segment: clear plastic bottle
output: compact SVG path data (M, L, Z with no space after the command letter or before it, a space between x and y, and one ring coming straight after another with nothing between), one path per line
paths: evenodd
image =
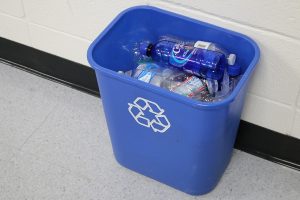
M164 80L173 73L171 69L165 68L163 68L156 64L152 62L147 62L139 65L134 71L132 77L144 82L152 84L157 86L160 87L163 80Z
M231 65L227 68L225 69L221 85L221 90L219 90L216 94L214 98L214 101L220 101L227 97L233 91L237 84L241 76L240 77L241 71L241 67L237 65Z
M212 97L216 97L218 93L221 88L221 86L223 75L223 71L217 70L216 71L212 70L208 70L206 76L206 81L207 87L209 92Z
M229 85L230 91L234 90L234 89L237 85L241 77L241 67L238 65L231 65L233 66L228 66L229 83Z
M132 70L124 71L119 70L118 73L121 74L122 74L126 76L132 76Z
M207 87L204 81L201 79L193 75L188 74L184 72L180 71L177 70L168 77L162 82L161 87L165 88L171 91L184 96L194 99L207 102L211 100Z
M216 98L214 99L218 99L220 100L226 97L230 92L230 83L229 76L227 70L228 72L228 68L227 67L224 71L223 77L221 85L221 89L216 94Z
M169 67L171 68L162 67L152 62L147 62L139 65L135 70L131 71L131 70L124 73L122 70L117 72L121 74L128 75L132 72L132 77L142 81L159 87L164 88L170 91L190 98L202 101L208 102L212 101L211 95L209 94L206 83L201 79L193 75L186 73L175 68Z
M172 91L188 78L191 75L179 70L172 68L173 73L169 75L171 76L166 77L166 79L162 82L161 87L162 87L171 91Z

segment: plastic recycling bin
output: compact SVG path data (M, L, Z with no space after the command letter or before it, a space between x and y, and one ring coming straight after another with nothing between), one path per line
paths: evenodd
M126 10L119 14L95 40L90 46L88 52L88 61L95 70L102 98L107 123L115 157L120 164L125 167L192 195L199 195L211 191L219 181L230 160L243 106L248 83L259 57L259 49L255 42L245 35L157 8L148 6L138 6ZM209 103L201 102L181 96L163 89L117 73L118 70L126 71L133 68L133 56L129 46L140 40L157 41L158 37L163 35L171 35L190 40L197 40L212 41L218 43L237 55L237 63L242 66L243 76L230 96L219 102Z

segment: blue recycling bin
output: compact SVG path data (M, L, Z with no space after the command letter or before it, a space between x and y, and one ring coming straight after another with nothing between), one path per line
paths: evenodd
M126 10L119 14L95 40L90 46L88 52L88 61L95 70L100 91L114 154L117 161L123 166L134 171L192 195L204 194L210 191L216 186L228 164L230 160L243 106L248 83L251 76L259 59L259 49L255 42L245 35L157 8L148 6L138 6ZM189 40L200 40L216 42L237 55L237 63L242 66L243 76L230 96L220 102L208 103L196 101L166 90L117 73L118 70L126 71L133 68L133 56L129 46L138 41L157 41L161 35L172 35Z

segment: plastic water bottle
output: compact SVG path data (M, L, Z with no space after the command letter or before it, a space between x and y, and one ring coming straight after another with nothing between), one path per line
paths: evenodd
M117 72L120 74L122 74L126 76L132 76L132 70L125 71L121 71L121 70Z
M221 100L225 98L230 92L231 91L230 87L230 83L228 82L230 82L229 78L230 80L228 73L228 69L227 67L224 71L223 77L221 85L221 90L216 93L215 100Z
M218 70L214 71L212 70L208 70L206 76L206 82L209 93L213 96L211 97L216 97L218 92L221 88L222 81L223 75L223 71Z
M171 41L173 42L185 44L185 45L194 47L195 48L199 48L217 52L224 54L227 60L228 65L234 65L236 60L236 56L235 54L231 54L226 50L220 45L219 44L205 41L198 40L196 41L183 41L178 38L174 36L161 36L159 40L160 41Z
M147 62L139 65L134 71L132 77L144 82L152 84L157 86L160 87L163 80L164 80L173 73L171 69L165 68L163 68L156 64L151 62Z
M231 92L234 88L235 88L239 81L241 76L240 77L241 73L241 67L237 65L231 65L233 66L228 66L228 70L226 71L228 71L229 79L229 86Z
M173 92L190 98L208 102L212 100L210 96L208 91L207 86L203 80L193 75L191 75L181 71L175 71L161 83L161 87L168 89L168 90Z
M225 69L223 77L221 84L221 90L220 90L216 92L214 97L214 101L219 101L225 98L226 97L233 91L237 84L240 78L241 71L241 67L237 65L229 65L228 68Z
M213 101L211 99L205 83L203 80L193 75L188 74L175 68L168 68L162 67L152 62L147 62L139 65L134 71L132 77L144 82L152 84L159 87L164 88L175 93L191 98L203 101Z
M218 52L224 54L227 60L228 65L234 65L236 60L236 55L234 54L230 54L223 48L219 45L215 43L203 41L198 40L200 41L196 41L193 46L197 48L199 48L213 51Z
M227 61L224 54L218 52L197 48L186 45L182 43L177 43L173 41L162 40L154 44L147 42L142 42L140 45L140 50L141 54L150 57L155 61L159 62L161 64L166 66L171 65L171 66L179 68L188 73L190 73L201 77L206 78L206 74L207 70L224 70L227 65Z

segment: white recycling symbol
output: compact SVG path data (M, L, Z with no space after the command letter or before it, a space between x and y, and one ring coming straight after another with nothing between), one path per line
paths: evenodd
M168 119L164 114L164 110L160 108L160 106L156 103L138 96L134 101L133 103L128 103L128 110L137 123L143 126L150 128L155 132L158 132L163 133L168 130L171 126L171 125ZM147 111L153 114L154 114L155 118L151 120L152 119L147 119L144 114L144 111Z

